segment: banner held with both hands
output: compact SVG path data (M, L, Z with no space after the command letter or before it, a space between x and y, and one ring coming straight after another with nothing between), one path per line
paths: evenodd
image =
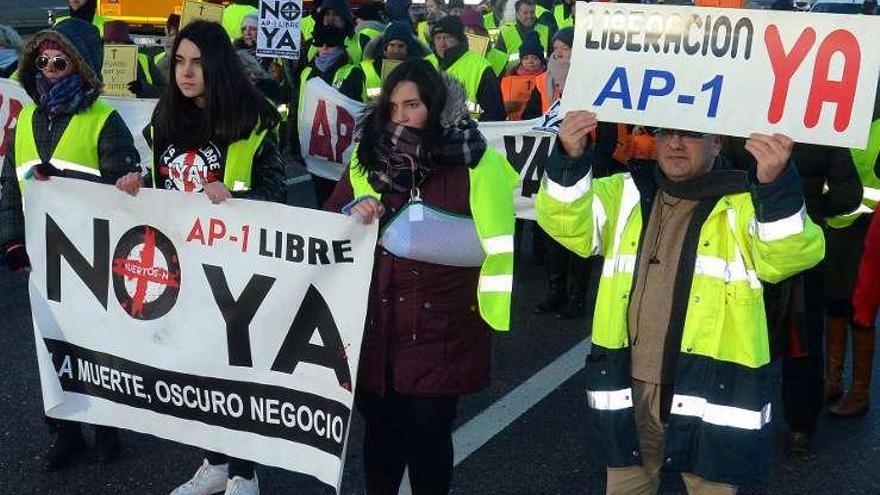
M339 490L352 409L378 227L366 226L342 215L263 202L231 199L213 206L205 196L143 188L134 199L111 186L72 179L54 178L47 181L29 181L25 190L28 249L32 264L29 289L45 412L49 417L124 428L313 476Z
M736 136L748 136L751 132L787 134L794 141L852 148L866 147L880 73L880 53L877 43L880 26L879 16L849 15L672 6L577 2L575 33L571 65L562 102L561 115L574 110L593 110L601 121L681 129Z

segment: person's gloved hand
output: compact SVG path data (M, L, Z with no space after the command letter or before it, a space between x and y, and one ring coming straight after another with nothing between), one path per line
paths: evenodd
M24 244L19 242L10 242L5 245L3 250L8 268L12 271L19 272L29 271L30 267L31 267L28 255Z
M130 91L136 96L140 96L143 91L143 84L138 79L133 81L129 82L127 86L129 91Z

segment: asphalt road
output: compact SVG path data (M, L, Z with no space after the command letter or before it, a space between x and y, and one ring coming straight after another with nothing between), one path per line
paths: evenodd
M473 450L454 470L453 494L599 494L604 492L604 472L591 455L584 423L585 405L581 372L577 372L589 326L588 319L560 323L553 318L533 316L530 308L542 298L545 287L543 267L533 265L527 253L517 261L513 331L494 335L493 382L486 390L462 400L457 425L465 425L456 436L459 453ZM98 466L91 451L70 468L54 474L40 471L41 457L50 440L44 425L28 302L26 276L0 271L0 419L0 494L96 494L164 494L191 476L201 459L198 449L131 432L123 432L124 458L108 466ZM862 418L844 421L822 417L812 455L792 457L783 452L785 429L778 404L774 405L775 450L771 481L746 494L880 494L880 432L877 409ZM263 494L330 494L334 491L311 478L274 468L258 469ZM341 493L361 494L361 421L355 414ZM300 182L291 187L291 202L310 203L309 182ZM684 493L674 475L666 477L661 493ZM559 385L546 387L546 374L554 374Z

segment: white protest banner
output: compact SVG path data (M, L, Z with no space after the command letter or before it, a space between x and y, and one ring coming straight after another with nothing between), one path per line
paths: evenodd
M550 154L556 137L555 133L539 128L544 121L544 117L525 121L485 122L479 124L479 128L490 146L502 153L521 177L514 191L515 214L517 218L536 220L535 201L544 171L547 158Z
M100 98L114 107L125 122L133 136L135 145L141 158L143 164L150 164L152 152L142 133L151 118L157 99L136 99L105 96ZM16 80L0 79L0 160L2 160L14 133L18 115L22 108L33 101Z
M154 109L158 100L156 99L135 99L111 97L102 97L102 100L114 107L122 118L126 124L133 136L135 145L141 158L141 163L148 168L152 163L152 150L143 135L144 130L151 120Z
M352 408L377 229L341 215L262 202L233 199L213 206L205 196L143 188L135 199L110 186L69 179L26 182L26 232L31 260L30 294L45 410L49 417L124 428L306 474L339 489Z
M774 11L578 2L572 63L562 104L562 114L582 108L598 112L600 120L744 136L753 132L786 134L795 141L863 149L866 145L880 69L880 52L877 48L880 16L812 14Z
M298 59L300 55L300 25L302 14L302 0L260 0L259 27L257 38L257 49L256 56L261 57L277 57L291 59Z
M309 172L320 177L338 181L349 162L353 148L357 120L365 108L363 103L348 98L322 80L316 77L308 80L300 105L298 129L301 153Z

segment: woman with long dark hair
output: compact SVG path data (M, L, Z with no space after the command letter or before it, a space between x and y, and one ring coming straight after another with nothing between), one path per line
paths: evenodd
M204 192L215 205L232 197L282 202L285 198L283 182L284 166L275 143L274 130L278 120L278 114L250 82L240 68L238 57L222 27L215 23L194 20L178 33L172 52L173 64L171 83L157 104L150 126L144 131L153 148L152 185L157 188L189 192ZM174 495L206 495L222 492L239 495L260 493L252 462L229 458L222 454L206 451L204 462L192 479L173 491ZM131 173L118 187L135 195L140 187L140 177Z
M490 329L508 330L512 283L514 214L513 189L518 177L506 159L488 145L467 113L465 92L460 83L437 71L425 60L410 60L396 67L383 83L380 100L369 109L360 124L361 137L350 163L324 209L350 213L368 224L379 218L381 233L376 253L366 326L360 360L356 403L366 422L363 451L368 495L396 495L406 466L414 495L441 494L449 491L453 462L451 431L459 396L480 390L490 382Z

